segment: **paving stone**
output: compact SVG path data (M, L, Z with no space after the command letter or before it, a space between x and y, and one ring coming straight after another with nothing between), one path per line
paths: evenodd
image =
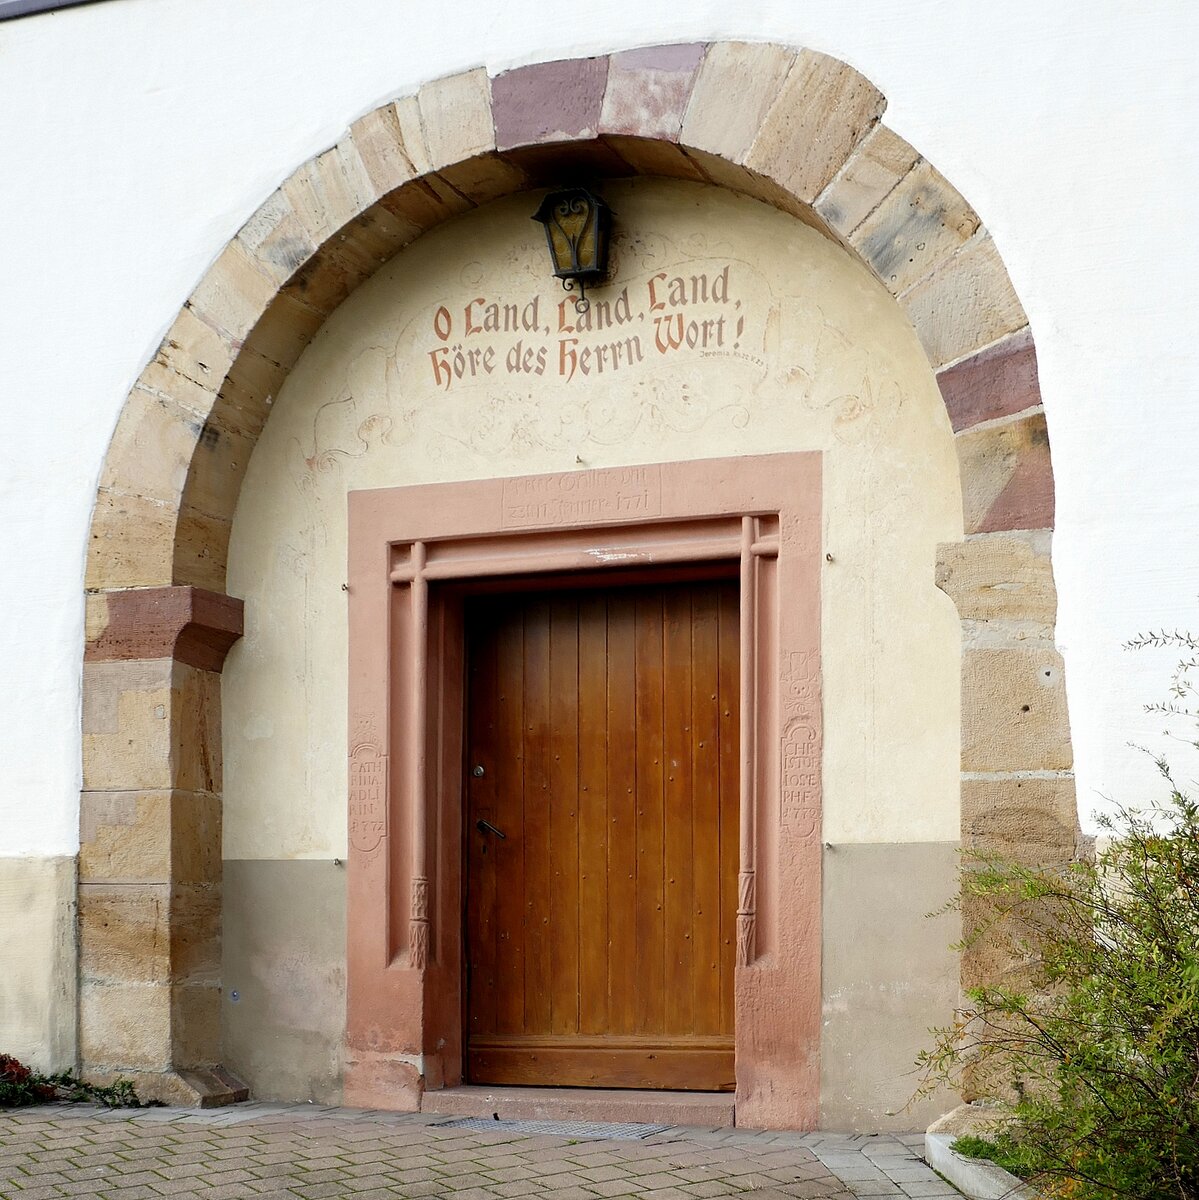
M459 1200L537 1196L557 1200L633 1197L646 1200L715 1200L752 1191L756 1200L845 1200L885 1196L929 1200L955 1193L916 1158L917 1139L672 1128L642 1140L598 1140L579 1143L563 1137L529 1136L510 1126L473 1132L445 1127L445 1118L297 1106L252 1104L216 1113L164 1109L114 1116L88 1107L47 1106L0 1123L0 1198L38 1200L67 1195L103 1200L245 1200L276 1196L310 1200L452 1197Z
M705 1182L694 1182L683 1185L683 1190L692 1196L701 1197L718 1197L728 1195L727 1185L722 1180L710 1180Z
M921 1164L912 1164L914 1165L894 1169L888 1172L889 1177L896 1183L918 1183L938 1180L939 1178L928 1166Z
M851 1165L838 1164L837 1169L838 1177L847 1182L866 1180L881 1180L887 1177L879 1167L873 1164L863 1156L859 1156L859 1163Z
M601 1196L612 1198L624 1196L642 1196L646 1189L637 1181L629 1179L621 1180L599 1181L588 1184L590 1190Z
M301 1196L308 1200L323 1200L327 1198L345 1195L345 1184L337 1181L331 1181L323 1183L312 1183L293 1181L292 1188Z
M540 1184L531 1179L513 1179L505 1182L498 1182L493 1185L491 1191L491 1195L509 1198L520 1197L539 1193L542 1189Z

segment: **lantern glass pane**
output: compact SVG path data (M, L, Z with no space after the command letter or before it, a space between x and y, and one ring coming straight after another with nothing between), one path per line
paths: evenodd
M555 269L555 274L560 275L570 272L572 265L572 250L569 239L566 233L555 221L551 220L546 227Z
M576 248L576 261L580 272L590 273L595 271L597 259L596 254L596 228L595 213L590 212L585 228L581 231Z

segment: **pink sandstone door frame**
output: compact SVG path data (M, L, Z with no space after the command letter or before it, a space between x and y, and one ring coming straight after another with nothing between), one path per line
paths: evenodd
M820 681L821 455L802 452L362 491L349 495L349 831L346 1074L347 1103L416 1110L424 1093L462 1080L462 842L464 659L460 590L474 581L521 576L544 581L593 573L600 587L614 570L668 569L707 563L737 564L740 578L741 684L740 847L735 996L737 1121L766 1127L815 1128L819 1109L821 882L821 720Z

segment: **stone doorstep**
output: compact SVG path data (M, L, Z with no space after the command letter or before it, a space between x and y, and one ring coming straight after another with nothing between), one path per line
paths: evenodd
M491 1117L496 1114L502 1120L545 1120L602 1123L629 1123L730 1128L734 1125L734 1097L732 1093L694 1093L641 1090L462 1086L424 1092L421 1104L421 1113L451 1116Z
M205 1069L179 1070L180 1077L198 1093L200 1108L218 1108L243 1103L249 1099L249 1086L221 1066Z
M951 1147L958 1134L929 1132L925 1136L925 1156L927 1163L971 1200L1040 1200L1040 1193L996 1164L987 1160L970 1158L957 1154Z

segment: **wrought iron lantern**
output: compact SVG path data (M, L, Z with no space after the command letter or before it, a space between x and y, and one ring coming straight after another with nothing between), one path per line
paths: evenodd
M575 301L576 310L583 312L590 306L585 295L585 285L602 280L606 272L611 211L603 200L585 188L577 187L547 194L532 219L543 224L555 276L563 281L564 288L570 292L578 282L579 294Z

